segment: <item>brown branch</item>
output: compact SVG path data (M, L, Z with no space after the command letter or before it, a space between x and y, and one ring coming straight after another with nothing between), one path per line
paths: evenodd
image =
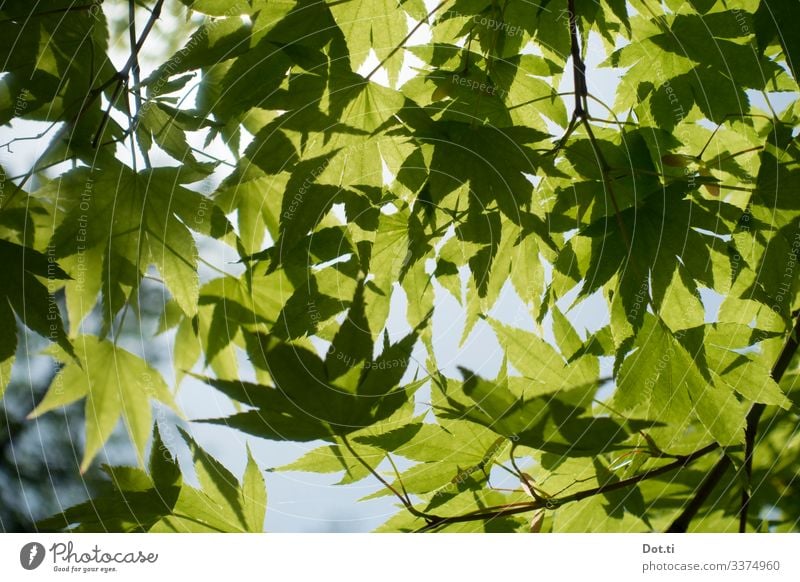
M582 119L586 117L588 113L586 98L587 98L586 65L581 56L577 26L577 17L574 0L568 0L568 11L570 38L570 49L573 67L573 73L575 97L574 115Z
M130 113L130 106L128 106L129 124L129 128L131 139L131 146L133 161L133 166L135 171L136 147L136 128L142 108L142 98L140 82L140 70L138 54L134 53L134 57L133 64L131 68L131 75L133 82L133 91L135 106L135 113ZM136 46L136 26L135 13L136 5L135 0L129 0L129 41L132 48ZM146 149L140 147L144 162L147 168L151 167L149 155ZM126 96L126 102L130 102Z
M32 173L40 172L66 162L73 161L77 158L77 154L73 154L63 159L40 166L36 166L25 173L6 178L7 180L12 181L23 179L28 179ZM114 138L100 144L102 146L110 145L123 142L127 137L127 133L120 137L122 138ZM25 183L19 184L15 186L20 189Z
M574 111L572 116L565 132L553 148L546 151L545 155L553 156L559 152L565 146L567 141L578 125L579 116Z
M572 115L566 130L553 149L546 153L552 156L562 149L580 121L585 120L588 116L587 100L588 92L586 80L586 65L581 56L577 23L577 15L575 9L574 0L568 0L567 14L570 39L570 51L572 62L574 85L574 96L575 102Z
M679 533L686 532L692 520L713 491L721 478L727 471L731 465L731 461L727 455L723 454L718 462L714 466L703 481L692 499L677 518L673 521L666 531L666 533Z
M97 131L92 142L92 147L97 148L102 135L109 121L111 110L118 98L122 90L128 81L128 78L133 68L138 61L138 55L151 31L160 15L164 0L158 0L154 7L138 41L132 46L131 53L123 69L115 76L116 84L107 108L102 118Z
M10 154L13 154L11 147L14 143L24 141L32 141L40 139L47 135L59 122L59 120L55 120L48 125L44 130L37 134L32 136L28 136L16 137L3 144L0 144L0 149L6 148Z
M36 173L53 167L71 160L74 161L78 154L74 154L63 159L41 166L37 166L38 160L28 172L6 179L12 181L17 180L21 180L15 187L11 194L5 200L0 207L0 212L8 207L15 198L18 193L25 192L23 188L31 177ZM99 145L104 146L123 142L127 137L127 133L120 139L111 139Z
M142 99L139 75L140 68L138 58L138 54L134 54L133 64L131 68L131 72L134 88L134 95L137 115L142 106ZM136 7L135 0L129 0L129 41L132 48L136 46L136 32L135 9Z
M598 495L626 488L684 467L721 447L716 443L711 443L705 447L665 465L626 479L570 494L560 498L556 497L531 502L517 503L487 508L457 516L434 518L418 531L423 533L449 524L480 520L493 519L499 517L524 513L540 509L554 509L563 505Z
M548 500L552 503L555 502L558 506L569 502L578 501L597 495L626 488L642 481L647 480L684 467L712 452L719 448L718 443L712 443L688 455L682 456L670 463L629 478L597 487L597 488L581 491L561 498Z

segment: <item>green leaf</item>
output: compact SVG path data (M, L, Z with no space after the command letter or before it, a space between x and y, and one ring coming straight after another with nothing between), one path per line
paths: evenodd
M745 407L737 400L730 388L710 382L701 371L706 366L703 352L690 352L664 324L653 316L648 315L634 343L634 352L626 358L619 373L617 391L614 396L613 406L619 410L639 414L644 418L665 423L666 427L653 429L650 434L664 451L674 452L693 450L697 443L707 442L709 437L727 447L744 443ZM693 419L699 420L703 430L699 432L692 424Z
M0 362L0 399L2 399L4 392L10 381L11 373L15 357L12 356Z
M410 256L408 224L410 214L407 208L402 208L399 212L393 213L381 214L369 257L369 271L374 277L365 287L364 298L366 306L365 310L370 329L377 332L383 328L389 315L390 303L394 283L400 279L400 275Z
M321 473L332 473L345 472L339 484L355 483L371 474L364 464L343 447L339 445L331 445L317 448L307 453L295 461L276 469L282 471L299 471ZM370 447L354 446L356 451L363 461L373 466L377 466L383 460L384 454Z
M0 364L2 368L0 375L0 398L9 380L11 366L17 345L15 313L28 328L59 345L67 354L74 355L74 351L65 333L58 305L52 294L62 285L61 281L70 278L58 264L53 256L43 254L31 248L0 239L0 261L8 270L9 276L0 279L0 324L5 331L0 341ZM42 283L41 279L47 280L47 285Z
M79 168L64 175L58 186L67 206L67 213L50 240L59 258L79 254L85 249L101 245L105 247L103 266L92 266L114 276L105 277L104 294L108 303L105 313L108 317L122 307L130 292L125 284L135 288L150 263L156 265L168 288L183 311L190 315L196 313L198 299L197 250L190 230L217 237L224 237L232 229L221 211L210 201L180 185L184 178L179 170L171 168L146 169L136 173L120 163L103 169ZM124 283L118 290L112 285Z
M494 320L489 322L512 365L521 373L532 387L537 386L534 390L552 392L593 382L598 378L597 361L593 358L581 358L568 365L563 357L551 345L533 333L510 327ZM576 348L578 344L574 344L571 348Z
M183 4L195 11L201 12L213 16L229 16L241 14L249 14L256 10L266 3L264 0L249 0L242 2L234 2L232 3L228 0L180 0Z
M472 405L445 393L445 397L452 410L447 413L455 417L465 417L489 428L499 434L531 448L568 456L592 456L618 447L627 436L626 431L616 422L609 418L593 418L587 406L598 386L596 382L563 391L557 395L539 396L535 390L531 393L526 392L529 382L512 382L513 378L490 382L479 377L462 368L465 379L462 392L472 401Z
M72 531L87 532L127 531L136 532L145 532L166 515L170 515L183 485L180 468L165 445L157 426L155 426L149 464L149 474L134 468L103 465L103 470L110 479L109 483L102 484L101 489L93 498L37 523L37 527L46 530L68 528Z
M583 343L570 322L558 308L554 307L552 310L553 318L553 331L561 352L563 356L569 360L583 347Z
M368 322L364 312L364 284L360 281L346 319L337 332L327 352L325 362L326 375L332 384L346 391L353 392L357 387L364 367L364 363L372 360L373 341Z
M248 350L257 367L267 372L274 383L274 387L206 379L208 383L236 399L257 406L257 410L240 413L227 418L213 419L205 421L229 425L258 436L276 440L290 439L305 441L320 439L330 440L334 435L345 435L388 418L405 404L422 382L415 382L401 386L419 330L415 330L397 343L386 345L379 356L362 361L351 354L341 362L348 368L346 389L339 387L328 374L330 369L318 355L305 347L258 335L246 334ZM334 375L339 373L338 365L332 366ZM356 336L360 335L354 325L352 331Z
M396 83L403 61L403 52L398 50L395 54L396 47L401 47L407 31L406 16L396 3L389 0L345 0L328 3L332 14L347 42L352 70L357 71L367 58L373 49L380 61L388 59L385 64L392 84Z
M786 27L789 22L794 22L796 18L800 17L800 10L796 4L791 2L780 2L774 3L761 1L754 16L755 32L759 47L762 51L771 41L777 38L782 48L786 62L796 82L800 79L797 72L800 65L800 43L795 35L787 34Z
M197 445L188 433L180 431L192 451L195 472L200 484L200 489L184 486L181 490L171 515L164 516L150 531L155 532L244 532L259 533L263 531L264 514L266 506L266 489L264 480L248 448L247 455L247 463L242 483L220 463Z
M168 77L205 67L236 57L249 48L250 26L242 22L241 18L234 16L230 12L222 15L229 17L218 20L211 20L199 26L185 46L168 59L145 81L148 85L148 93L154 97L165 93Z
M470 188L483 208L495 205L513 222L519 222L521 211L531 205L533 187L523 173L535 175L539 165L539 158L529 145L541 141L546 135L528 127L516 127L500 128L489 126L474 126L466 122L443 121L436 124L435 132L429 138L434 147L430 183L433 203L458 208L458 204L448 204L447 196L469 181ZM467 205L462 200L461 209Z
M177 407L167 386L160 374L141 358L109 342L93 336L84 335L76 337L74 342L77 361L67 361L42 401L29 416L36 417L85 397L86 431L86 444L80 470L85 471L110 436L122 416L140 463L143 463L143 454L152 426L152 413L150 400L155 399L167 405L177 412Z
M45 529L68 528L72 531L89 532L115 531L162 532L262 532L266 502L266 490L264 480L249 450L247 454L248 461L241 483L222 465L205 451L186 433L180 431L192 451L195 471L201 487L197 489L183 483L180 468L163 442L160 431L155 427L148 473L129 467L103 466L111 481L95 497L38 523L38 527Z
M716 382L721 384L735 391L750 401L762 403L768 405L776 405L787 410L791 407L791 402L771 376L770 367L761 360L747 354L740 354L725 347L711 344L707 349L710 371Z

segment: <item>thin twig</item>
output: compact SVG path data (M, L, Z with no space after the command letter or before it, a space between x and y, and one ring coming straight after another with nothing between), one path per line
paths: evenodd
M410 505L411 502L410 497L403 483L400 473L391 456L389 452L387 452L386 457L394 470L397 481L402 491L405 498Z
M43 137L53 129L59 122L59 120L55 120L49 124L47 128L46 128L38 134L31 136L16 137L7 142L0 145L0 149L7 148L9 153L14 153L11 149L11 145L17 142L24 141L37 140Z
M587 97L588 93L586 79L586 67L581 55L577 25L577 17L575 9L574 0L568 0L568 23L570 38L574 86L574 97L575 101L572 116L565 132L551 151L547 151L547 155L554 155L562 149L571 135L577 127L578 123L585 120L588 116L587 106Z
M638 126L638 123L629 121L622 121L617 117L616 112L603 101L591 93L587 91L587 98L590 99L605 109L612 117L614 121L600 119L589 116L592 121L600 122L602 123L617 124L621 130L623 125L631 125Z
M513 443L509 455L511 464L516 472L516 474L522 484L524 484L525 488L536 501L544 502L545 498L540 495L531 477L520 469L517 464L514 455L514 451L517 447L517 443Z
M130 56L122 70L116 76L117 82L111 97L107 108L102 118L98 129L92 142L92 146L96 148L108 122L110 117L111 110L124 87L128 82L131 71L138 59L138 55L155 24L160 15L164 0L157 0L148 20L137 42L133 45Z
M204 156L221 164L226 165L235 169L236 165L235 164L208 153L201 149L189 145L189 149L194 152Z
M621 212L613 189L613 185L609 173L610 167L595 137L589 121L584 117L582 121L596 157L601 169L601 173L606 193L611 201L617 223L624 240L629 255L633 260L632 245L632 241L621 216Z
M729 119L733 117L763 118L774 123L775 119L774 119L762 114L754 114L734 113L725 115L722 122L719 122L696 158L701 159L706 150L724 123Z
M764 149L764 145L760 146L756 146L752 147L736 152L726 155L715 160L708 161L708 164L718 164L727 160L732 159L744 154L762 150Z
M576 113L573 113L567 128L562 136L556 144L552 149L546 151L545 155L553 156L558 153L565 145L567 141L576 128L578 124L579 119Z
M135 112L132 116L129 110L129 127L131 138L131 147L133 156L135 161L136 149L135 141L136 129L142 109L142 98L140 82L140 69L138 57L138 52L133 52L136 45L136 28L135 13L136 5L135 0L129 0L129 40L134 60L131 69L131 75L134 87L133 92L135 103ZM146 169L151 167L148 151L140 145L140 149Z
M142 107L142 99L139 74L140 70L138 58L138 54L133 52L136 45L136 33L135 10L136 7L135 0L129 0L129 40L133 56L134 54L133 64L131 68L131 74L133 81L134 88L133 90L135 99L137 116Z
M112 107L114 106L120 94L122 88L126 81L125 77L121 72L117 77L117 83L111 97L107 108L101 120L96 133L92 141L92 147L96 149L102 136L108 124Z

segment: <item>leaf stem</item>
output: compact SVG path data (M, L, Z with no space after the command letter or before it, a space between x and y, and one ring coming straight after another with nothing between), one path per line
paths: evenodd
M400 473L389 452L387 452L386 457L391 465L395 473L396 478L406 500L410 505L410 497L402 481Z
M361 457L350 444L346 436L342 435L341 438L343 444L358 462L363 466L391 492L398 498L406 509L413 515L423 519L428 523L432 523L443 518L422 512L416 509L407 498L400 493Z
M393 48L387 56L383 59L367 74L365 78L367 81L394 56L417 31L430 17L446 4L448 0L443 0L429 12L424 20L420 20L408 33L400 42L398 45Z
M722 122L718 123L698 155L696 156L698 160L701 159L706 150L724 123L729 119L733 117L763 118L774 123L774 119L762 114L751 114L735 113L725 115Z
M601 173L606 193L611 201L617 223L624 240L629 256L634 259L632 251L632 242L626 227L622 219L619 205L614 192L611 178L609 172L611 168L608 163L597 141L588 119L583 116L582 121L596 157L601 169Z

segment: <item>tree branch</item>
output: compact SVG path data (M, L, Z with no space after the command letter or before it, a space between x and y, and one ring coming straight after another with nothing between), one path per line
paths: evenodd
M118 98L122 90L128 81L128 78L133 68L138 61L138 55L151 31L160 15L164 0L158 0L154 7L138 41L132 47L131 53L124 67L115 77L117 82L105 112L92 142L92 147L97 148L102 135L106 127L110 117L111 110Z
M134 53L134 57L133 64L131 68L131 74L133 81L133 91L135 106L135 111L132 115L129 110L129 128L131 139L131 148L134 161L133 166L135 170L136 144L136 126L139 120L139 116L142 109L142 98L140 82L140 68L138 58L138 54ZM136 44L136 28L135 11L136 5L135 0L129 0L129 40L132 51ZM149 155L146 149L140 147L144 162L147 168L151 167Z
M723 454L719 461L713 467L701 484L691 501L684 509L678 517L674 520L666 531L666 533L678 533L686 532L690 523L705 502L711 494L719 481L731 465L731 461L727 455Z
M582 58L580 50L579 37L577 27L577 17L574 0L568 0L568 11L570 38L570 48L573 67L573 73L575 97L574 116L584 119L588 115L587 100L586 65Z
M575 9L574 0L568 0L567 16L570 39L570 51L572 63L574 86L574 96L575 102L572 115L566 130L555 146L548 154L553 155L562 149L580 121L584 120L588 117L587 98L588 93L586 79L586 67L581 55L577 25L577 15Z
M585 490L561 497L548 498L532 502L518 503L492 507L456 516L436 518L432 516L427 525L419 530L421 532L430 531L448 524L490 519L533 511L539 509L554 509L563 505L598 495L626 488L684 467L721 447L716 443L712 443L695 452L681 457L670 463L626 479Z
M17 142L26 141L38 140L47 135L59 122L59 120L55 120L48 125L44 130L37 134L32 136L27 136L17 137L13 138L7 142L0 144L0 149L6 148L10 154L14 153L11 148L12 145Z
M134 53L133 63L131 69L131 74L133 79L134 91L133 89L136 106L136 111L137 115L142 106L142 100L139 74L140 66L139 68L138 54ZM135 0L129 0L129 40L132 50L137 44L136 39Z

